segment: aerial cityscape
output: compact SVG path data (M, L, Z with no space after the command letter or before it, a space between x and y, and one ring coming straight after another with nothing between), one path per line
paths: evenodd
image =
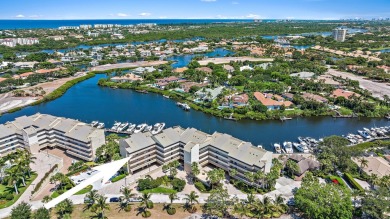
M255 0L172 0L166 1L44 0L38 1L15 0L0 8L0 218L15 219L83 219L156 218L205 219L209 218L310 219L390 219L390 2L386 0L278 0L266 2Z

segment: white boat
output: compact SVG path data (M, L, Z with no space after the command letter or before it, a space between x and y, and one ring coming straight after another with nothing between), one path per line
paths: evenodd
M189 111L191 109L189 105L187 104L183 104L182 107L184 110Z
M93 121L92 123L91 121L91 126L94 127L98 125L98 121Z
M154 135L157 134L161 132L165 126L165 123L156 123L153 127L152 131L150 132Z
M293 145L297 150L303 153L308 153L310 152L309 149L308 149L306 144L301 144L294 142Z
M129 124L129 126L127 130L125 131L129 132L133 132L136 126L135 124Z
M103 129L105 126L105 124L103 123L98 123L97 128L99 129Z
M110 129L116 131L121 124L120 122L115 122L112 128Z
M171 98L167 95L163 95L163 97L168 99Z
M276 143L275 142L274 147L276 152L280 154L282 153L281 146L280 144Z
M125 122L127 123L122 123L117 129L118 132L125 130L129 124L130 123Z
M367 139L370 139L372 137L365 131L358 130L359 135Z
M286 153L293 153L293 149L292 144L291 142L284 142L283 144L284 150L285 148Z
M153 126L149 125L147 125L143 131L144 132L148 132L152 130L153 128Z
M137 126L136 127L134 131L134 133L138 133L141 132L146 128L147 124L143 123L144 124L141 124Z

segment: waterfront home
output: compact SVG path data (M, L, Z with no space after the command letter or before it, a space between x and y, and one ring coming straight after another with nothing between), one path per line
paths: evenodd
M213 71L211 68L207 67L201 67L194 69L198 71L205 72L207 74L211 74Z
M270 110L280 109L283 104L285 107L289 107L294 104L293 103L289 101L285 101L284 98L278 95L275 96L274 94L257 92L253 92L255 93L253 94L255 98Z
M169 76L171 77L160 78L162 79L157 79L155 84L153 85L156 87L160 89L164 89L168 84L175 82L182 83L187 81L184 79L173 76Z
M317 161L299 154L293 154L289 156L288 157L288 158L284 160L286 164L287 160L291 160L298 164L298 171L294 173L297 177L296 180L301 180L304 174L308 171L313 171L319 169L320 165L321 164Z
M65 69L66 68L55 68L51 69L40 69L35 71L35 73L40 74L47 74L51 73L58 72Z
M58 60L50 59L46 61L49 62L52 64L56 65L57 67L61 67L65 64L64 63Z
M183 72L189 69L187 67L183 67L181 68L175 68L173 71L173 73L185 73Z
M93 60L90 62L89 63L90 66L94 67L99 65L99 62L98 61L94 59L95 60Z
M240 107L245 106L247 105L249 100L249 96L248 95L244 93L245 94L237 94L229 95L225 97L225 101L232 107Z
M328 103L328 100L325 98L321 96L311 93L310 93L305 92L301 94L302 98L306 101L316 101L320 103Z
M141 77L138 75L132 74L134 73L128 73L130 74L126 74L122 76L116 76L111 78L111 81L121 83L128 82L132 83L130 82L139 81L143 81L142 77Z
M261 171L265 173L269 173L272 165L272 153L261 148L255 146L248 142L242 141L227 134L215 132L211 135L193 128L172 127L164 130L159 134L153 136L150 132L133 134L128 138L119 140L120 150L122 157L131 157L126 167L127 171L132 174L142 171L153 165L161 166L175 160L178 160L184 163L184 168L189 174L191 171L191 164L194 162L198 163L201 168L210 164L228 172L232 169L236 169L238 173L232 177L246 181L245 173Z
M364 159L368 161L367 166L361 168L366 174L370 175L374 175L374 174L380 178L387 175L390 175L390 165L388 161L381 157L376 157L372 156L370 157L364 157ZM358 158L354 158L352 159L360 168L361 166L360 162Z
M233 66L229 65L223 65L223 69L227 72L229 73L233 73L235 70Z
M14 67L18 69L34 68L35 65L39 63L40 62L33 61L31 62L18 62L14 63Z
M341 83L337 81L334 80L332 75L329 75L325 74L327 75L322 75L318 76L316 80L314 81L317 82L324 82L322 83L327 84L337 88L341 86Z
M295 94L289 93L286 93L282 94L282 97L290 101L293 101L294 95Z
M135 74L139 74L150 73L156 71L157 69L156 70L153 66L151 67L139 67L133 70L133 71Z
M252 67L248 66L243 66L239 68L241 69L240 70L241 72L246 70L253 71L254 69Z
M390 66L382 65L381 66L377 66L378 69L383 69L386 73L390 73Z
M32 153L36 153L46 148L59 148L64 150L67 154L86 161L92 161L95 159L96 149L106 143L105 140L104 130L92 127L88 124L83 123L76 120L59 117L38 113L34 115L18 117L13 121L0 125L0 156L4 156L9 153L19 148L28 150Z
M269 68L268 67L272 66L272 63L270 62L266 63L264 63L256 65L254 66L257 67L261 68L265 70Z
M341 89L337 89L332 92L331 96L335 98L339 97L343 97L347 99L348 99L354 96L356 97L360 97L360 95L354 92Z
M301 79L312 79L314 77L315 73L311 72L300 72L298 73L294 73L289 75L292 77L299 77Z
M27 73L23 73L19 75L19 78L24 80L27 79L28 76L35 74L34 72L25 72ZM14 75L15 77L17 76L15 75Z
M188 81L190 82L185 82L181 84L181 89L182 87L183 91L188 93L191 87L195 86L200 88L205 87L209 85L208 83L202 83L194 82Z
M217 96L221 93L224 88L224 87L221 86L213 89L211 88L203 88L199 90L195 93L195 95L198 99L202 101L206 101L210 102L217 98Z

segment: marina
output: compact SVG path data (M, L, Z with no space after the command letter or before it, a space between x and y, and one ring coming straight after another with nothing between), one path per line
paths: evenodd
M127 121L137 125L144 123L152 125L158 123L165 122L167 127L178 126L185 127L193 127L199 130L210 133L216 131L229 134L238 138L257 145L263 145L264 149L271 151L275 151L273 143L283 143L284 141L297 142L298 136L310 136L315 139L319 139L332 135L343 135L347 136L350 133L358 134L356 130L363 130L364 127L382 127L390 125L389 119L384 118L380 119L368 118L334 119L331 117L304 117L296 118L283 122L279 120L265 120L261 121L247 120L240 120L236 122L217 117L194 110L186 111L176 105L174 100L165 98L161 95L150 93L146 95L131 90L113 89L101 87L97 86L98 80L107 76L101 74L73 86L61 97L50 102L24 108L22 110L8 114L3 114L0 118L0 123L5 123L23 115L32 115L39 112L63 117L74 118L82 122L90 124L94 121L99 121L100 128L111 129L116 121L126 122ZM132 127L130 123L126 130L121 132L133 132L136 126ZM107 109L101 106L109 106Z

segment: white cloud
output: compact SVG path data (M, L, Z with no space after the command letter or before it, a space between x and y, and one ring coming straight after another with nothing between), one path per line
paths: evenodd
M142 12L144 13L140 13L139 16L150 16L151 14L152 13Z
M129 15L125 13L117 13L116 16L121 17L126 17Z
M245 17L249 18L259 18L260 16L256 14L250 14Z
M218 0L200 0L203 2L216 2Z
M24 18L25 16L21 14L14 16L17 18Z

